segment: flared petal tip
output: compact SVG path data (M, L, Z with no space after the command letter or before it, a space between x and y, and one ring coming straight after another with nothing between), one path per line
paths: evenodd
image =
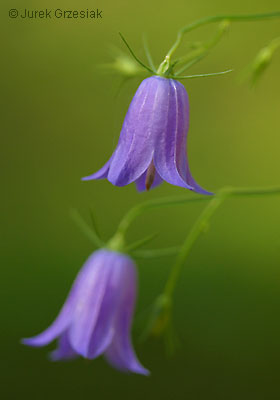
M49 353L48 356L49 361L54 362L66 362L71 361L76 358L80 356L74 352L74 351L70 353L65 352L65 353L62 352L57 349Z
M142 366L141 364L129 367L125 367L121 365L112 364L113 367L120 371L120 372L130 374L137 374L146 376L150 376L150 371Z
M142 367L137 367L137 368L131 371L131 372L139 374L146 376L150 376L151 372L150 374L150 371L145 368L141 366Z
M192 192L193 191L199 194L204 195L211 196L215 195L215 193L205 190L201 188L197 189L198 188L192 188Z
M36 347L41 347L45 345L47 343L42 343L41 341L36 338L38 337L33 337L31 338L24 338L20 340L20 343L27 346Z
M94 175L89 175L91 176L86 176L81 178L81 181L85 181L94 180L95 179Z
M82 177L81 180L83 181L96 180L108 178L107 177L110 166L111 160L110 158L107 162L101 169L94 173L88 176Z
M129 374L134 373L146 376L150 376L150 371L142 366L142 365L137 358L134 352L131 353L127 355L128 359L125 359L118 354L114 353L111 351L107 352L105 352L105 357L107 361L111 366L124 373L125 373Z

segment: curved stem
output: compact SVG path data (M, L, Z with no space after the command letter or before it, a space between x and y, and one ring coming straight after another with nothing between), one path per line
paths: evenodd
M228 30L230 23L229 21L225 21L220 23L217 31L214 36L209 40L202 44L185 56L180 58L177 63L178 66L184 63L186 64L176 71L175 75L179 75L187 69L208 55L210 50L219 43L223 36Z
M280 11L275 12L261 14L233 15L220 15L212 16L200 19L192 23L185 26L178 31L177 38L173 45L167 54L168 57L171 57L176 50L180 44L184 34L204 25L221 21L226 20L224 21L240 22L253 21L269 19L276 18L280 18Z
M254 196L280 194L280 187L272 187L270 188L223 188L213 197L200 215L186 238L176 259L171 271L164 290L164 295L171 298L175 288L178 278L192 247L207 226L210 219L226 199L230 197L247 196Z
M151 200L140 204L130 209L125 215L122 219L118 227L116 232L122 235L125 235L131 224L135 219L143 213L151 210L157 208L164 207L168 207L176 205L183 205L188 203L207 202L216 197L222 192L227 194L227 196L254 196L276 194L280 194L280 186L273 186L275 187L237 188L225 187L219 190L216 195L212 196L180 197L169 197Z
M222 75L229 73L233 71L232 69L228 70L215 73L198 74L194 75L184 76L178 76L176 75L171 78L178 79L189 79L205 77L210 77Z
M164 293L167 297L171 297L173 293L174 289L180 273L183 267L187 257L192 247L200 235L204 230L208 222L215 212L220 206L224 201L227 195L226 193L221 192L216 195L205 208L193 226L191 230L183 244L174 264L167 282L165 288Z
M208 196L200 197L194 197L190 198L184 197L167 197L163 199L156 199L145 202L138 205L130 209L123 218L120 223L117 229L117 233L125 235L131 224L134 220L144 212L160 207L167 207L175 205L182 205L188 203L201 202L209 200Z

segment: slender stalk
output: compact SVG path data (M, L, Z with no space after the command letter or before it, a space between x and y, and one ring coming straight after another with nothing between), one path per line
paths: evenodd
M184 263L193 245L203 230L205 225L225 199L229 197L245 197L269 195L280 195L280 185L275 187L245 188L234 188L226 187L219 190L216 195L212 196L190 197L169 197L161 199L155 199L145 202L134 207L128 211L121 221L115 234L107 244L101 240L94 224L91 228L74 208L71 211L71 216L84 234L98 247L107 247L117 250L130 251L135 258L153 258L173 255L177 255L176 261L170 275L170 283L167 283L166 288L167 292L171 293ZM132 222L143 213L157 208L194 203L200 202L210 202L196 222L182 246L162 249L156 249L136 251L134 250L150 241L155 235L150 235L145 238L141 239L130 245L126 246L125 236Z
M223 36L228 30L230 24L227 20L226 22L221 22L217 31L212 39L207 41L203 43L197 48L190 52L190 53L183 57L178 60L177 64L181 65L183 63L187 63L183 66L178 70L177 70L175 75L179 75L184 71L208 55L210 50L211 49L219 43Z
M147 41L147 39L145 35L143 35L143 43L145 52L150 68L154 71L156 71L156 68L151 55Z
M194 58L190 53L190 58L189 56L190 61L189 61L179 70L175 72L175 76L179 75L183 72L191 67L200 61L205 57L207 56L208 52L209 51L205 51L204 53L199 56L198 56Z
M227 191L229 197L230 196L234 197L245 196L254 196L271 195L276 194L274 195L279 195L280 193L280 186L273 186L271 187L242 188L235 188L227 187L222 190Z
M176 205L182 205L192 203L207 202L216 197L219 196L219 193L227 193L227 197L250 196L268 195L275 194L280 194L280 186L273 186L275 187L237 188L225 187L219 190L216 195L212 196L203 196L187 197L183 196L179 197L169 197L151 200L140 204L132 208L125 214L120 223L117 229L116 233L121 235L125 235L131 224L136 218L145 212L154 209L164 207L168 207Z
M163 199L156 199L145 202L138 205L130 209L125 215L121 221L117 229L117 234L125 235L131 224L135 219L143 213L147 211L151 210L155 208L166 207L177 205L183 205L187 203L203 202L208 200L208 196L198 197L167 197Z
M280 194L280 187L273 187L269 188L223 188L213 197L211 199L209 203L204 209L192 228L185 240L179 252L172 268L164 290L164 295L171 298L179 276L189 254L193 246L207 225L211 218L226 199L230 197L249 196L256 196Z
M75 209L71 209L70 212L71 217L73 220L84 234L84 235L88 237L88 238L95 246L99 248L104 246L104 242L100 239L98 232L97 233L95 222L93 223L92 227L89 226ZM93 219L93 214L91 214L91 218Z
M276 12L266 13L260 14L230 15L224 14L226 15L220 15L212 16L200 19L192 23L187 25L179 30L177 36L176 40L167 54L167 57L171 57L176 50L180 44L182 40L184 34L202 26L210 23L214 23L222 21L239 22L255 21L276 18L280 18L280 11Z
M210 219L216 211L224 201L227 195L226 193L222 191L216 195L205 208L193 226L185 241L184 242L172 268L167 282L165 288L164 293L167 297L171 298L177 281L180 273L183 267L187 257L191 249L196 241L204 230L208 223Z
M137 62L144 68L153 74L157 73L143 63L135 54L124 37L119 31L119 34L121 38L127 47L129 51L132 56L136 61Z
M186 76L178 76L176 75L171 78L178 79L189 79L205 77L210 77L222 75L232 72L234 70L227 70L225 71L214 73L199 74Z
M140 239L133 243L127 246L125 249L128 253L132 252L138 248L139 248L148 243L152 240L157 236L158 236L158 233L153 233L142 239Z

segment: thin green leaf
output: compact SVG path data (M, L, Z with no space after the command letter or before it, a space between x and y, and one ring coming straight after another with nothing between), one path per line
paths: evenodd
M136 251L132 253L133 257L140 259L147 259L164 257L177 255L180 250L181 246L176 246L167 248L159 249L154 249L142 250Z
M185 76L176 76L178 75L172 76L172 78L181 79L189 79L205 77L210 77L222 75L229 73L233 71L232 69L224 71L215 73L200 74Z
M205 57L208 53L209 52L205 52L205 53L195 58L187 63L180 69L175 73L175 76L179 75L187 69L191 67L197 63Z
M95 215L92 209L90 211L90 217L93 229L93 230L100 241L102 241L99 230L97 224Z
M146 56L150 66L153 71L156 71L156 68L154 63L150 52L149 49L147 41L146 35L143 35L143 43Z
M73 220L80 229L84 234L95 246L99 248L104 246L104 243L101 241L96 232L93 228L89 227L89 225L85 222L76 209L71 209L70 211L70 215Z
M134 53L126 40L123 35L119 32L119 34L121 38L127 47L130 53L135 60L144 68L153 74L157 73L143 63Z
M132 245L127 246L125 250L128 252L132 251L148 243L152 240L157 236L158 236L158 232L156 233L151 234L144 238L138 240L131 244Z

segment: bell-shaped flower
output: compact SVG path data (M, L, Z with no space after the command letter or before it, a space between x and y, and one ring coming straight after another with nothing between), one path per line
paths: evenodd
M107 163L97 172L82 179L86 180L107 178L113 185L122 186L135 182L138 190L142 191L158 185L164 180L171 184L186 188L201 194L212 194L199 186L191 175L186 152L186 143L189 124L189 105L188 96L184 86L176 80L157 76L153 76L142 81L131 103L123 124L118 144L113 154Z
M58 338L58 348L51 353L51 359L56 360L74 358L80 355L91 360L103 354L109 363L116 368L123 371L147 375L150 373L139 363L132 346L130 333L137 291L137 275L135 266L132 260L126 255L102 248L91 255L77 276L69 295L58 316L55 320L47 329L37 336L23 340L24 344L32 346L44 346Z

